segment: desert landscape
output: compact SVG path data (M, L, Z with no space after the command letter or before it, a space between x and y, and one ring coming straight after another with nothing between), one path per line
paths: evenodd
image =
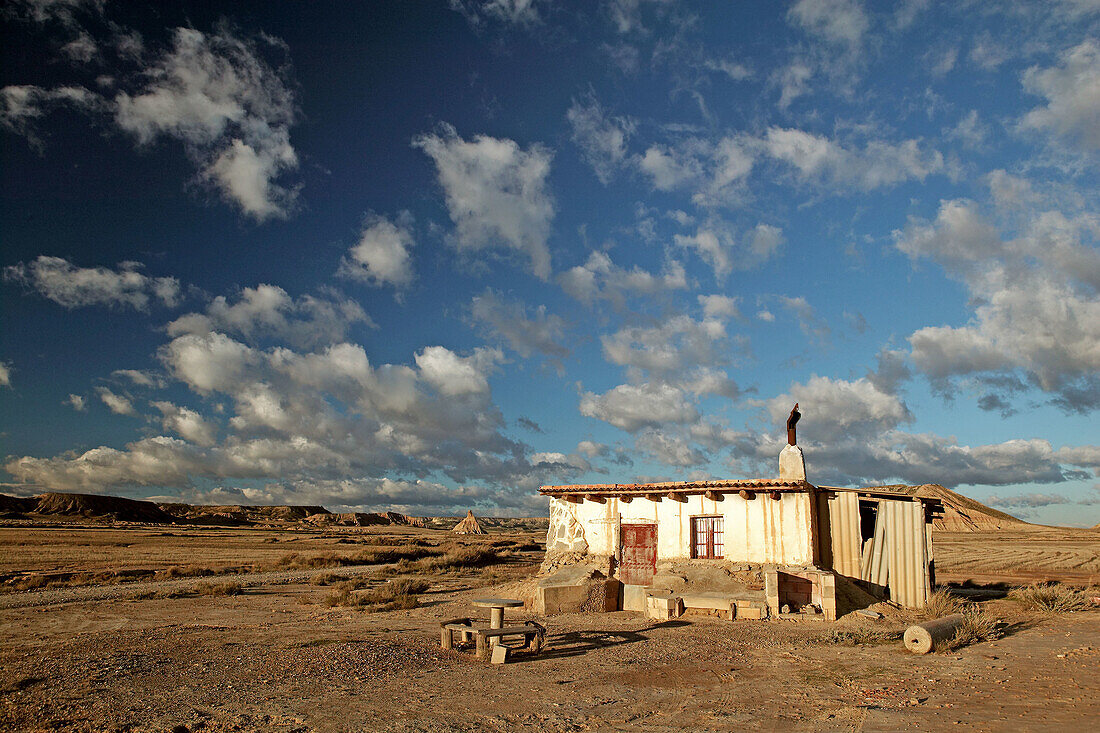
M518 655L503 666L476 659L470 650L440 648L439 623L456 617L485 615L472 601L488 596L529 599L542 562L546 520L474 520L485 534L455 534L460 517L427 519L390 515L336 516L325 522L303 520L321 513L305 508L182 508L100 498L52 497L9 507L0 527L0 623L6 631L0 645L0 726L9 730L122 731L384 731L779 730L1037 730L1084 725L1100 716L1100 608L1055 612L1010 588L1042 582L1067 597L1091 599L1100 578L1100 531L1040 527L1013 520L1011 527L935 532L939 580L960 590L921 612L875 603L878 620L851 611L836 621L732 621L699 613L660 623L631 612L575 613L538 617L528 607L509 611L508 621L536 620L546 626L546 648L537 656ZM965 640L923 657L908 653L899 639L906 625L974 602L993 624L987 640Z

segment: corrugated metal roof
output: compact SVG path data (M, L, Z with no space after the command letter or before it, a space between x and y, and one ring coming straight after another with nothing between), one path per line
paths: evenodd
M926 485L918 486L893 485L891 486L861 487L857 488L828 486L818 486L817 488L827 491L842 493L854 493L871 497L902 500L909 499L918 499L924 504L936 510L943 510L942 499L938 496L923 493Z
M684 481L624 484L596 484L550 485L540 487L539 492L544 495L581 494L613 495L661 493L671 492L684 493L701 493L709 491L767 490L784 491L800 491L813 488L812 484L801 480L759 479L740 479L736 480Z

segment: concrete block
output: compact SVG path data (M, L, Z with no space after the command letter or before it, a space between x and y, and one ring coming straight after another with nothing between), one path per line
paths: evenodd
M495 665L503 664L506 662L509 651L509 647L498 643L492 647L491 663Z
M561 613L581 612L588 597L589 587L585 585L564 585L542 586L537 588L534 609L537 615L551 615Z
M655 620L664 621L678 618L683 612L682 600L678 597L648 597L646 613L647 617Z
M649 590L647 586L628 584L622 584L622 610L627 610L645 613L646 609L646 592Z

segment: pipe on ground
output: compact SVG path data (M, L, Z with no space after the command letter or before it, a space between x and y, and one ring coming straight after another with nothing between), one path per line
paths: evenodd
M962 624L965 618L963 614L954 614L911 626L904 632L903 639L904 646L913 653L920 654L927 654L946 641L954 637L956 629Z

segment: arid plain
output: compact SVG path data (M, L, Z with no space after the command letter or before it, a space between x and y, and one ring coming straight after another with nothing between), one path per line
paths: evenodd
M540 656L496 667L438 645L440 620L481 614L472 598L529 596L543 554L539 522L492 527L486 536L460 536L443 529L403 526L288 528L152 525L72 521L7 521L0 529L0 572L6 580L0 600L0 727L10 730L132 731L267 730L286 731L846 730L1046 730L1060 726L1082 727L1100 718L1100 609L1051 614L1006 597L981 602L984 613L1001 621L1000 638L919 657L906 652L897 635L916 616L880 603L881 621L850 614L835 623L729 621L700 614L658 624L628 612L559 615L546 618L548 649ZM1063 580L1085 587L1100 581L1100 531L1021 526L1011 530L936 533L939 580L975 585ZM509 619L536 618L520 608Z

